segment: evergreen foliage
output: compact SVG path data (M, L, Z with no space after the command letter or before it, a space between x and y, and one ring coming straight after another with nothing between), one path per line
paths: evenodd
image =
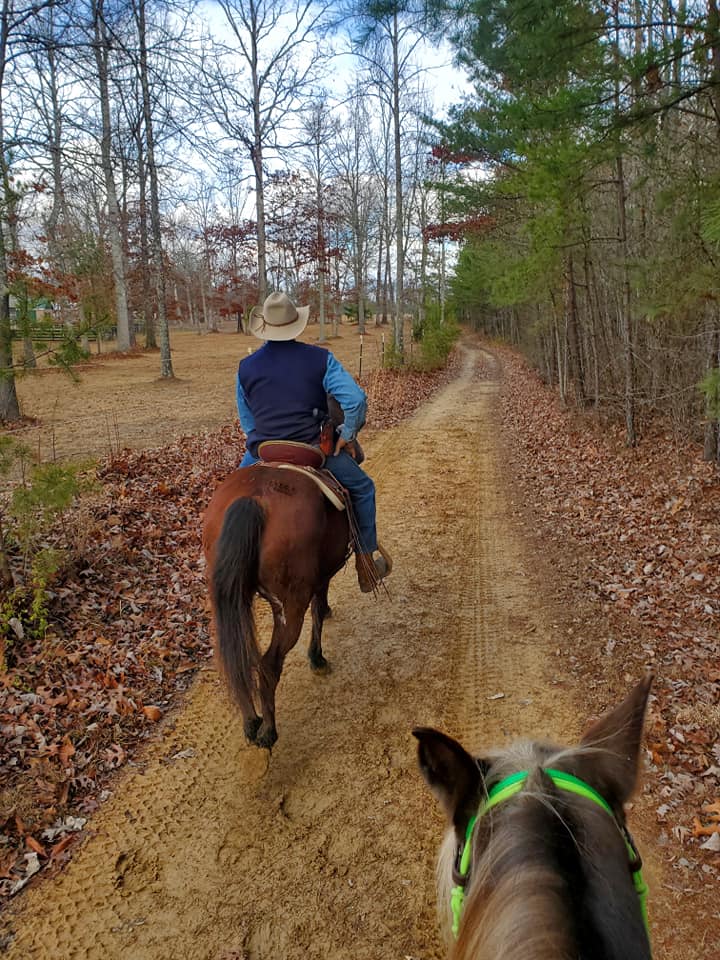
M453 316L448 316L441 322L438 306L434 303L427 311L426 318L419 336L420 358L418 365L421 370L433 370L443 367L447 363L449 355L459 336L460 329Z
M691 430L705 424L705 454L720 460L720 431L712 384L720 361L719 214L717 191L720 174L720 26L713 5L685 4L676 9L634 2L603 5L591 0L434 0L435 15L446 20L458 60L468 68L475 89L438 130L448 150L472 160L463 182L446 192L446 207L459 224L485 217L484 230L467 230L451 291L458 316L489 332L518 342L567 399L624 412L628 442L635 443L637 410L658 410Z

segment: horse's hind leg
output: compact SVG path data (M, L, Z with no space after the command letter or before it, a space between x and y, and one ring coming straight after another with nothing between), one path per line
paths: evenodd
M311 669L319 673L329 672L329 664L323 654L321 642L323 623L330 613L330 608L328 604L328 593L329 583L325 583L314 595L312 601L312 634L308 652Z
M274 611L274 627L270 645L262 658L259 680L259 697L262 722L254 741L258 746L271 749L277 739L277 731L275 721L275 694L287 653L295 646L299 637L308 600L302 604L286 602L282 616Z

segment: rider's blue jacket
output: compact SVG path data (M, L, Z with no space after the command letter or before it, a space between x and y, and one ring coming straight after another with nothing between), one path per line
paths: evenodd
M236 382L236 399L241 424L247 436L247 447L255 457L260 443L266 440L284 439L310 443L318 442L322 420L327 416L327 394L334 396L346 416L340 434L347 441L353 440L364 422L367 403L365 393L332 353L320 347L298 341L270 341L240 362Z

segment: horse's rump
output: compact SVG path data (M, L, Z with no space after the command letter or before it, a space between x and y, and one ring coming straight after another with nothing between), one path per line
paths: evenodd
M348 526L345 517L332 517L339 512L327 503L322 493L311 478L303 473L257 464L233 471L216 490L204 515L203 547L210 571L213 567L224 517L231 504L241 498L249 498L255 501L263 511L265 522L259 557L260 583L269 590L280 574L283 557L289 561L287 565L293 568L292 558L304 556L306 563L312 564L311 554L319 550L327 536L330 525L334 540L338 531ZM332 561L336 560L337 550L332 550Z
M349 537L347 511L339 511L329 503L312 478L304 473L259 464L236 470L217 488L204 515L203 542L214 617L216 647L231 693L243 712L245 733L250 741L270 748L277 738L274 716L275 691L285 656L297 641L306 610L313 600L313 637L309 657L314 670L326 666L320 644L322 622L327 612L327 589L330 580L346 560ZM257 640L252 602L257 593L270 603L273 613L273 633L265 653L261 653Z

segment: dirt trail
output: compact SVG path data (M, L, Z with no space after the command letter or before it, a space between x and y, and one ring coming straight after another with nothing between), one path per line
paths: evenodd
M412 420L375 438L367 463L378 484L381 533L397 560L388 598L376 602L358 593L351 568L337 578L330 592L334 615L326 628L325 650L335 669L327 679L312 676L305 661L307 634L288 659L278 695L279 742L266 769L266 755L244 745L240 721L229 708L214 671L204 672L188 705L93 821L93 835L60 878L37 885L9 921L15 933L7 957L104 960L227 960L281 958L430 960L444 956L436 934L432 864L442 830L441 817L417 776L410 727L416 723L440 725L472 745L528 734L571 739L584 719L557 677L550 617L526 571L527 562L511 521L494 439L496 383L478 377L479 352L466 347L462 373Z

